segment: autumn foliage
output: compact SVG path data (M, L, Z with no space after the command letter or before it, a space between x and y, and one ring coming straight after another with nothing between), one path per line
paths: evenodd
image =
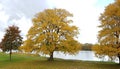
M8 29L7 28L3 39L2 38L1 46L1 50L2 48L3 52L8 51L10 52L10 61L11 59L12 50L18 50L19 46L21 46L22 42L22 38L20 34L21 31L20 31L18 27L13 25L14 26L9 26Z
M26 51L30 52L35 51L39 53L46 54L50 55L50 56L49 60L53 60L53 55L54 51L60 51L64 53L74 54L78 52L80 49L80 43L76 40L75 39L79 33L78 30L79 29L75 26L71 25L72 21L73 20L68 19L68 17L72 17L73 15L64 9L47 9L42 12L37 13L33 19L33 25L29 30L27 35L27 39L24 43L22 47L22 49L24 49Z
M120 0L115 0L115 2L111 4L106 7L104 12L102 13L100 17L101 25L98 27L102 29L100 30L98 36L99 44L96 46L94 46L93 50L95 50L97 55L100 57L100 56L104 56L106 55L113 59L113 58L118 57L120 62Z

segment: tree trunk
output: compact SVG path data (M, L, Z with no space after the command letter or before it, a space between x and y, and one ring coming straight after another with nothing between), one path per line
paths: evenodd
M12 59L11 60L12 51L12 46L10 46L10 62Z
M53 53L55 52L51 52L50 54L50 58L49 56L48 61L53 61L54 60L53 57Z
M119 66L120 64L120 56L118 56L119 62Z
M11 58L12 50L10 50L10 60L11 62Z

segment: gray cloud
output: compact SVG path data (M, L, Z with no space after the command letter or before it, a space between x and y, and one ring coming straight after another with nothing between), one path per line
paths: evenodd
M45 0L0 0L0 2L2 5L3 9L6 13L6 14L10 16L10 19L17 19L21 17L22 16L27 16L25 17L30 18L34 15L36 15L34 14L46 8L48 8L47 1Z
M1 36L0 34L0 39L2 38L4 33L5 33L5 29L10 25L16 24L15 25L19 26L20 30L22 31L22 35L23 35L25 36L31 25L31 20L35 14L39 12L44 10L45 9L50 8L49 3L48 5L48 0L0 0L0 17L1 15L0 20L0 30Z

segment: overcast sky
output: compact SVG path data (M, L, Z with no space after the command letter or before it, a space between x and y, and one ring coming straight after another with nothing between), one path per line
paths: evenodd
M73 14L75 16L73 17L74 25L76 25L78 27L79 27L80 34L78 40L79 42L84 43L97 43L97 38L98 30L100 30L96 27L100 24L99 23L98 19L101 12L102 13L104 10L105 6L106 6L111 3L115 1L113 0L0 0L0 42L5 32L5 29L10 25L14 25L12 24L19 26L21 31L22 36L26 37L24 36L28 33L27 32L31 26L32 25L31 20L34 16L35 14L44 10L44 9L51 8L62 8L67 10Z

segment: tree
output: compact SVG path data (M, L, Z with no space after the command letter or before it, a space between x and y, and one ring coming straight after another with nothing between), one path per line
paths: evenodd
M11 59L12 50L17 50L20 45L21 47L22 41L22 37L20 36L20 32L21 32L18 27L13 25L14 26L9 26L7 30L6 28L6 32L3 39L2 38L1 47L3 51L3 52L7 51L11 52L9 53L10 55L10 61Z
M99 44L95 47L97 48L93 48L96 50L96 54L99 56L103 56L108 55L111 59L115 59L113 58L118 57L119 59L119 65L120 63L120 0L115 0L115 2L111 4L110 4L106 7L104 12L102 13L100 17L101 25L99 26L101 29L99 32L98 36Z
M54 51L60 51L66 53L73 54L77 53L80 49L80 43L76 40L75 39L78 34L79 34L78 29L76 26L70 25L72 22L72 20L69 20L71 19L67 17L72 17L72 14L70 13L64 9L47 9L42 12L40 12L37 14L36 15L33 19L33 26L29 29L27 37L27 39L24 43L22 47L24 50L29 51L34 51L41 52L41 53L50 55L50 58L48 60L52 61L53 59L53 55Z
M93 45L94 44L88 43L84 43L86 44L82 44L82 50L91 51L91 49Z

